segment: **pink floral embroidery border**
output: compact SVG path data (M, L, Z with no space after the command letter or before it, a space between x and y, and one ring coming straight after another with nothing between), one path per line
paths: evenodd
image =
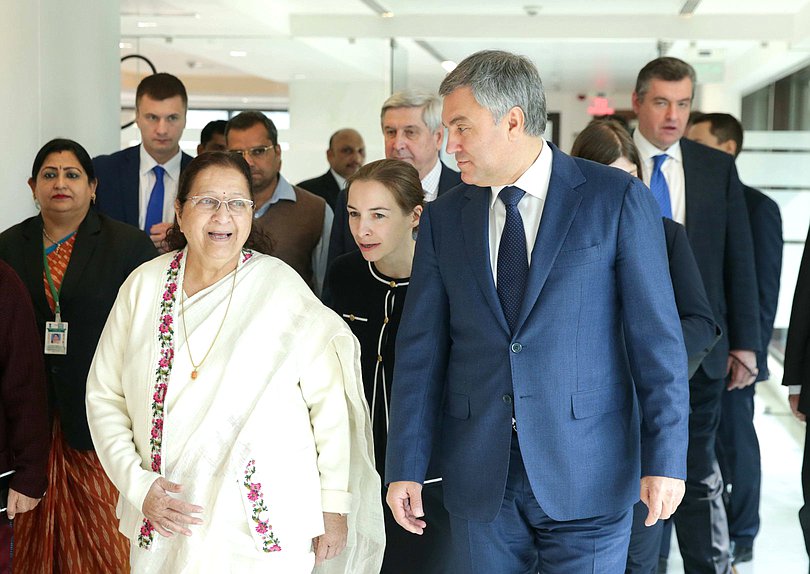
M251 459L247 464L245 468L243 485L247 491L246 497L252 505L252 520L256 524L255 530L259 535L262 541L262 550L267 553L281 551L282 549L278 540L268 520L261 520L261 512L268 512L262 493L262 484L251 482L252 478L256 471L255 460Z
M166 274L166 286L161 299L159 315L158 339L160 346L160 354L156 371L156 382L152 399L152 425L150 439L151 452L150 457L151 462L150 467L152 471L160 473L162 465L161 451L164 419L164 405L169 377L172 367L174 355L173 311L178 287L177 281L184 252L180 250L171 261ZM144 518L138 537L138 546L145 549L150 548L155 536L155 528L148 519Z

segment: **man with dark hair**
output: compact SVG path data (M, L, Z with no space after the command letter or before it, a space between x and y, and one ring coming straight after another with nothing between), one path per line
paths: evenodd
M330 138L326 155L330 168L326 173L318 177L300 182L299 186L321 197L334 209L340 191L345 187L346 179L355 173L364 164L366 155L365 145L361 135L355 129L345 128L335 132Z
M399 159L416 166L425 194L425 202L430 202L462 181L460 174L446 166L439 158L444 133L441 121L441 101L437 95L418 91L401 91L393 94L384 102L381 111L381 126L385 143L385 158L390 159ZM329 254L330 262L339 255L356 250L357 246L349 229L346 207L346 192L342 191L338 197L335 208L335 222L333 226Z
M149 235L156 247L161 248L167 232L174 219L174 205L180 173L193 158L180 150L179 142L185 127L188 99L184 84L176 77L167 73L159 73L145 77L139 84L136 91L136 123L141 133L142 143L109 155L97 156L93 161L98 181L96 193L96 206L99 211L115 219L144 229Z
M632 101L639 124L633 136L643 163L643 176L659 206L661 214L684 225L717 323L723 331L723 336L690 380L690 406L686 493L674 519L686 571L724 574L730 572L728 526L722 498L723 486L715 449L723 389L742 389L756 380L756 353L760 348L759 309L751 232L742 189L732 157L682 138L688 121L696 78L692 66L676 58L662 57L650 62L640 71Z
M254 224L261 226L271 238L273 245L273 254L296 270L317 295L321 294L326 267L329 238L333 217L333 212L323 199L297 186L293 186L280 174L282 149L278 142L278 133L275 124L259 111L244 111L230 119L226 128L226 140L228 151L242 156L250 167L254 196Z
M537 69L527 58L500 51L483 51L468 57L442 81L443 123L448 129L447 152L455 154L464 182L425 207L421 220L410 286L398 334L386 463L387 501L398 523L412 533L431 528L431 515L423 516L422 492L431 454L436 452L441 468L445 506L450 514L455 567L459 573L519 573L623 572L630 534L632 505L641 498L649 506L648 525L669 516L679 504L684 486L688 415L687 358L669 276L663 229L654 201L639 180L622 171L568 156L542 138L546 122L545 96ZM635 396L645 416L641 423Z
M718 434L717 449L719 463L727 494L725 499L733 564L752 560L754 539L760 527L759 509L761 482L761 465L759 444L753 420L755 384L724 393L722 399L722 412ZM758 381L768 380L767 350L772 334L779 293L783 244L781 215L777 203L759 190L743 185L744 194L752 233L759 300L760 346L757 356ZM687 135L689 139L727 153L736 158L743 149L743 127L737 119L726 113L707 113L693 118Z
M226 120L215 120L210 122L202 129L200 137L200 143L197 147L197 154L213 151L223 151L227 149L226 142L225 133L227 122Z

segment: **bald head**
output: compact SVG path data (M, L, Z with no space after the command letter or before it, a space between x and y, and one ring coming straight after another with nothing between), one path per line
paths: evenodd
M364 142L361 135L355 130L350 128L346 128L337 131L331 136L327 153L327 159L332 169L344 178L347 178L354 174L364 164L366 154Z

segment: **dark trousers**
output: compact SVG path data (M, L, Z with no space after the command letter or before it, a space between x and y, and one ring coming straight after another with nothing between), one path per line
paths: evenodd
M687 456L687 475L685 496L673 518L686 573L726 574L730 572L728 527L726 513L722 498L723 484L715 449L717 432L719 425L722 395L725 391L725 381L708 379L701 369L689 381L690 393L689 440Z
M387 504L383 501L386 541L386 545L381 574L404 574L409 573L432 574L444 574L451 571L451 540L449 516L443 505L442 482L424 484L422 492L424 515L427 525L422 536L408 532L397 524Z
M804 537L806 551L810 557L810 436L806 436L801 476L802 482L803 499L804 504L799 511L799 518Z
M513 438L506 489L501 509L495 519L488 523L469 521L451 513L450 520L453 543L454 572L462 574L565 574L585 572L597 574L611 574L624 572L631 524L631 509L614 514L563 522L552 520L540 507L531 489L515 435Z
M660 520L650 527L645 526L645 520L648 514L648 507L640 501L634 504L630 542L628 552L625 574L656 574L659 560L659 554L664 526L664 521Z
M751 385L746 388L732 391L724 391L722 397L722 410L718 434L717 449L718 460L726 490L725 499L730 539L739 546L752 547L760 525L759 507L760 503L761 475L760 447L753 421L755 385Z

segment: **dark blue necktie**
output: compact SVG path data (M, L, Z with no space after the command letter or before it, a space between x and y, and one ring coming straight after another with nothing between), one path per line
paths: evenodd
M144 229L148 235L152 226L162 222L163 216L164 192L164 178L165 170L161 165L156 165L153 169L156 179L148 202L145 220Z
M662 217L672 218L672 212L669 192L669 188L661 168L663 164L669 156L666 154L660 154L653 157L654 164L650 182L650 188L660 208Z
M497 263L497 292L510 329L514 333L523 298L528 272L528 261L526 237L522 218L518 209L518 203L526 193L522 190L513 186L509 186L502 189L498 196L505 206L506 214L506 219L499 245Z

